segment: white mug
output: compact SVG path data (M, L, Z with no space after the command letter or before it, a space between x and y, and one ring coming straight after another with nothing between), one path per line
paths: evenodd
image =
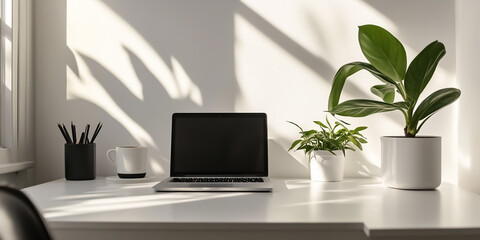
M145 177L146 173L147 161L147 153L148 149L146 147L136 146L120 146L113 149L108 150L106 154L108 159L112 164L116 165L117 173L120 178L141 178ZM112 153L115 153L115 158L110 157Z

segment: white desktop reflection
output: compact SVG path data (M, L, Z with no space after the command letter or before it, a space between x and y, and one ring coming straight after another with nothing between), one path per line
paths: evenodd
M401 234L408 236L420 233L433 236L439 232L460 235L480 235L480 196L460 189L448 183L444 183L435 191L410 191L387 188L377 179L346 179L341 182L314 182L304 179L271 179L275 189L270 193L228 192L174 192L166 193L156 192L151 188L156 182L124 185L107 183L103 177L93 181L67 181L63 179L24 189L54 228L54 231L67 232L71 229L102 229L106 231L119 228L131 231L144 231L146 222L150 231L162 231L166 229L187 230L207 228L212 231L223 230L261 231L284 230L333 231L346 232L369 236L394 236Z

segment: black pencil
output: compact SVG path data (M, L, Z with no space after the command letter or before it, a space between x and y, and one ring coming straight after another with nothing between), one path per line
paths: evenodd
M67 137L67 143L72 143L72 141L69 134L67 129L66 128L64 124L62 124L62 126L64 130Z
M86 128L85 129L85 144L86 144L90 143L88 141L88 136L89 132L90 124L87 124Z
M100 130L103 125L103 123L99 122L97 126L90 142L93 143L96 138L96 137L98 134Z
M60 123L57 123L58 127L60 130L66 142L68 143L68 140L66 135Z
M86 133L82 132L79 142L79 144L83 144L84 136L85 138L85 134Z
M71 125L73 140L73 144L76 144L76 139L77 141L76 136L76 128L72 120Z

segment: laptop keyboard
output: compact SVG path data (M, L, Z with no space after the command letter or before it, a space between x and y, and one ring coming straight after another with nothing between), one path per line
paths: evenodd
M217 177L194 177L196 178L188 177L183 177L181 178L172 178L170 182L176 182L180 183L185 182L191 182L195 183L200 182L226 182L245 183L251 183L264 182L263 178L257 177L231 177L227 178Z

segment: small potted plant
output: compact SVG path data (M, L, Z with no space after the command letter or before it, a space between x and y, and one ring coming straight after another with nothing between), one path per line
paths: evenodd
M311 129L313 130L304 131L300 126L293 122L288 122L299 128L301 137L293 142L289 150L289 151L297 147L296 150L304 150L305 154L309 160L311 179L313 181L339 181L343 180L343 175L346 150L350 150L355 151L355 147L362 150L362 144L367 143L366 138L359 132L366 129L368 127L358 127L353 130L349 130L344 124L338 121L335 121L333 128L326 116L326 124L319 121L314 121L320 128L320 130Z
M440 109L456 101L461 93L459 89L453 88L444 88L434 92L421 101L419 97L431 79L439 62L446 52L444 45L438 41L434 41L428 45L415 57L407 68L406 52L401 42L385 29L374 25L359 26L358 38L361 50L369 63L363 62L354 62L346 64L339 69L335 75L329 98L328 109L331 114L354 117L362 117L381 112L400 111L405 121L404 136L387 136L381 138L382 148L382 174L384 182L389 187L405 189L435 189L441 184L441 137L432 136L416 136L419 131L428 119ZM382 100L359 99L349 100L339 103L340 95L347 78L360 70L366 70L382 83L371 87L371 92ZM397 95L402 99L395 101Z

